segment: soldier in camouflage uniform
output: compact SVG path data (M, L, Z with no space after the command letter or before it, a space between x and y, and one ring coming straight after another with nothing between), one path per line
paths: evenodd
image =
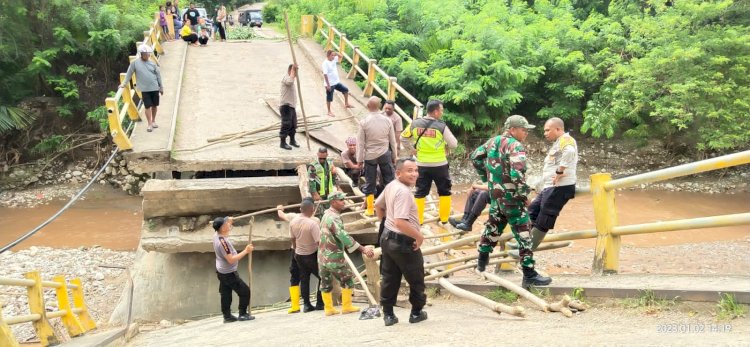
M346 195L342 192L333 192L329 197L331 207L325 211L320 224L320 239L318 253L319 274L321 279L320 287L326 316L341 313L333 307L332 292L334 279L338 281L342 288L342 313L358 312L359 308L352 305L352 291L354 284L354 276L344 257L344 251L351 253L358 250L369 257L373 257L373 250L369 247L365 248L355 241L344 229L344 225L340 215L345 206L344 199Z
M489 217L487 222L478 247L479 256L477 270L484 271L489 259L489 254L496 245L506 225L510 224L512 233L519 247L520 260L523 272L523 287L527 288L532 285L547 285L552 282L550 278L539 275L534 269L534 262L530 235L531 223L526 209L529 203L528 196L530 189L525 181L526 163L526 154L522 143L528 135L529 129L536 128L523 117L518 115L513 115L506 120L504 133L489 140L473 152L471 156L472 162L483 182L488 184L491 199Z

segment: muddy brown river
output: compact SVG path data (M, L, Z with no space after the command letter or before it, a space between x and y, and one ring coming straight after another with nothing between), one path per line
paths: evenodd
M60 248L71 248L96 245L115 250L134 250L138 245L142 221L141 198L130 196L109 187L95 186L85 197L57 219L21 245L17 249L35 246L46 246ZM616 193L618 220L621 225L745 212L750 211L750 194L722 195L682 192L642 191L624 191ZM735 240L743 240L750 236L750 225L709 229L689 230L627 236L622 239L623 245L648 246ZM64 205L64 200L32 208L0 208L0 243L6 244L38 225ZM572 200L565 208L557 223L555 231L560 232L594 228L593 206L590 195L582 195ZM466 196L465 187L458 187L454 200L454 209L461 212ZM575 241L575 248L593 248L595 239ZM477 222L475 230L481 228Z

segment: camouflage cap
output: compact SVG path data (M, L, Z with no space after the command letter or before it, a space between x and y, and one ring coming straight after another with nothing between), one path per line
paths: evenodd
M331 193L328 198L330 200L343 200L346 198L346 194L344 192L338 191L337 192Z
M537 126L529 124L529 123L525 117L518 115L512 115L507 118L504 125L504 129L517 128L521 128L532 129Z

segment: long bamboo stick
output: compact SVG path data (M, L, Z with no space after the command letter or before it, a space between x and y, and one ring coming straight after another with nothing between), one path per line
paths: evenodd
M435 279L459 271L473 268L478 265L475 263L470 263L451 268L447 270L441 271L436 274L431 274L425 277L424 280L427 281ZM509 263L518 262L518 260L510 258L511 259L499 259L493 260L488 262L488 265L494 265L502 263Z
M307 146L309 152L311 150L310 139L310 134L308 128L307 119L305 111L304 106L301 90L299 74L299 70L295 70L295 74L297 82L297 90L299 97L299 101L305 129ZM295 67L298 67L295 52L293 47L292 40L291 32L289 27L288 14L286 10L284 14L285 23L287 34L288 41L291 52L293 63Z
M496 302L477 294L467 291L456 286L446 279L442 277L438 279L438 283L444 288L454 295L472 301L493 311L499 313L504 313L519 317L525 317L526 315L523 307L517 306L512 307ZM432 274L438 274L437 270L433 269L429 271Z
M279 208L273 207L275 208L270 208L254 212L233 217L236 221L238 219L242 219L252 217L263 214L277 211ZM300 207L301 203L296 204L281 206L282 210L291 208ZM314 203L318 204L326 202L330 202L330 200L319 200ZM357 196L355 197L346 197L349 199L357 199L364 198L364 196L361 197Z

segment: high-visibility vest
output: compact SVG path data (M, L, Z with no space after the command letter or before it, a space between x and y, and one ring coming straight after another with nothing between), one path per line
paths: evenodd
M334 191L334 179L333 174L331 171L333 167L333 161L327 158L328 170L316 160L308 164L313 167L320 183L318 186L318 192L321 197L326 196Z
M402 132L402 137L410 138L415 141L415 145L417 161L423 163L437 163L447 161L445 146L445 141L442 135L447 125L441 120L420 118L413 121L408 128Z

